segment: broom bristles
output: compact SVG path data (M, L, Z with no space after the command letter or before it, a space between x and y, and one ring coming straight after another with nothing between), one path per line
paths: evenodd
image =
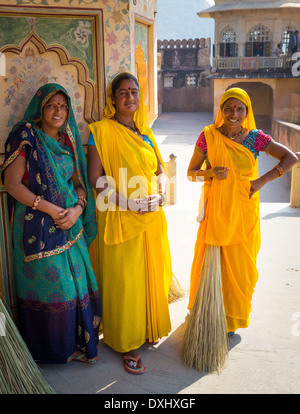
M183 298L185 296L185 292L183 288L181 286L178 280L174 274L175 273L173 273L169 291L168 298L168 303L172 303L178 300Z
M220 247L207 245L205 251L201 272L194 304L187 322L186 330L183 338L182 357L184 364L190 368L194 368L201 372L206 372L211 373L216 372L220 372L225 366L228 353L227 342L227 325L223 302L221 274L220 251Z
M0 312L4 315L3 328L1 331L0 342L0 394L55 394L55 392L43 377L37 365L33 359L26 345L4 305L0 298Z

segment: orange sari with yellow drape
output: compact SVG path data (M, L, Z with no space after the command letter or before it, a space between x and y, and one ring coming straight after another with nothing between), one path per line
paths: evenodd
M228 331L234 331L238 328L244 328L248 326L252 297L258 276L256 265L256 259L260 246L259 196L257 192L249 200L250 186L250 181L256 178L258 174L257 163L252 153L242 145L226 138L218 132L214 124L204 129L207 145L208 158L212 166L224 166L229 167L228 177L224 180L213 179L205 182L204 186L205 218L200 225L195 246L195 253L192 265L190 295L188 308L192 309L200 275L202 261L206 245L220 246L221 254L221 265L223 298Z

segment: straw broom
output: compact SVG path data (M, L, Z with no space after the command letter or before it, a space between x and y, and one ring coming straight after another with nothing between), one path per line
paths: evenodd
M26 345L0 298L0 312L5 316L0 319L0 394L55 394L55 392L46 381L42 375L38 367L32 357Z
M187 367L196 369L201 372L205 372L209 373L220 372L225 366L228 354L227 343L227 326L223 302L221 274L220 247L207 245L205 251L195 301L187 325L183 340L182 357L184 363Z
M172 303L184 297L185 293L174 273L173 273L169 291L168 298L168 303Z

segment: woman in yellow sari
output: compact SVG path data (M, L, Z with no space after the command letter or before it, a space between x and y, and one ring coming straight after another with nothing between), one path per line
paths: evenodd
M283 175L298 159L287 147L275 142L272 138L256 128L251 102L247 93L239 88L233 88L226 91L221 99L219 109L215 123L205 128L198 139L189 165L187 174L190 180L194 181L205 180L204 187L204 217L199 226L191 272L191 283L188 310L192 309L197 289L205 249L207 245L220 246L223 299L227 324L227 333L233 333L236 329L248 327L251 308L251 302L258 276L256 265L256 260L260 245L259 190L268 182ZM279 160L278 165L258 178L257 158L261 150ZM202 169L202 164L206 162L206 168Z
M145 371L138 350L146 341L155 342L169 333L171 329L168 302L168 295L172 272L165 214L162 209L166 182L164 172L164 165L151 129L145 124L146 114L138 82L132 74L120 73L111 83L108 92L108 97L102 120L90 125L91 134L88 147L88 160L89 182L97 192L97 215L98 223L96 276L98 280L102 304L103 339L106 344L123 355L124 368L131 373L140 374Z

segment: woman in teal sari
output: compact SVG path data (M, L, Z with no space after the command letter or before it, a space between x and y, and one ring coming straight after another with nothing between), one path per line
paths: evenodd
M42 86L32 99L21 122L14 126L5 144L5 158L2 170L2 178L5 188L9 195L9 209L12 221L18 304L18 327L35 360L44 363L66 363L74 358L93 363L97 358L98 332L101 314L98 290L88 251L88 247L96 235L95 208L93 193L88 184L85 154L72 110L70 99L64 88L54 83Z

